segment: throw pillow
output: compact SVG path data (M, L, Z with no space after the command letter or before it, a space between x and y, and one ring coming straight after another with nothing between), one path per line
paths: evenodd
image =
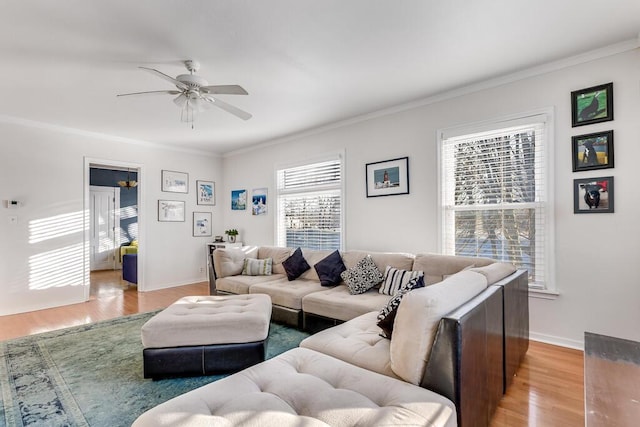
M411 279L407 284L402 286L400 290L389 300L387 304L380 312L377 317L377 324L382 330L381 336L385 338L391 339L394 323L398 308L403 297L409 292L414 289L425 287L424 275Z
M272 273L272 258L258 259L246 258L244 261L244 267L243 265L242 275L254 276L271 275Z
M282 262L285 272L289 281L295 280L306 271L311 268L305 259L300 248L297 248L292 255Z
M375 286L383 280L383 276L376 266L370 255L368 255L361 260L352 268L342 272L341 277L345 282L348 287L351 294L354 295L361 294Z
M387 266L385 270L384 280L379 290L380 294L393 295L400 289L402 285L406 285L410 280L424 275L424 271L411 271L399 269L389 266Z
M334 286L339 284L341 280L341 273L345 271L346 267L338 250L336 250L314 265L322 286Z

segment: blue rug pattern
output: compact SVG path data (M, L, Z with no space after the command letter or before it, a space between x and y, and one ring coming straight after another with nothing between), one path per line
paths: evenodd
M169 399L221 378L227 375L155 380L142 378L142 345L140 339L140 328L156 311L26 337L0 343L0 426L14 427L19 426L83 426L102 427L129 426L141 413ZM267 354L269 358L295 347L308 335L295 329L272 323L270 328Z

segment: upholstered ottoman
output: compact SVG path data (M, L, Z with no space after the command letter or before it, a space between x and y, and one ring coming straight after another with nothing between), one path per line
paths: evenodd
M143 414L133 423L132 427L197 426L251 426L304 427L401 426L456 427L456 408L451 401L429 390L355 366L327 355L304 348L296 348L252 367L184 394L159 405Z
M143 325L141 332L143 349L144 378L152 378L179 376L207 375L240 370L264 360L272 307L270 296L262 294L248 295L192 296L182 298L153 317Z

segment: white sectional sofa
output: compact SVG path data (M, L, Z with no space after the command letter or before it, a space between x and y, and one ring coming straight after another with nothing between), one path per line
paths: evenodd
M377 323L378 312L391 299L374 288L360 295L352 295L345 284L323 288L313 267L295 280L289 280L282 264L294 251L290 248L260 247L214 251L214 262L218 278L216 284L219 293L263 293L271 296L273 319L318 332L303 341L300 347L165 403L142 415L133 426L198 425L350 426L359 425L408 425L478 427L488 426L495 409L528 348L528 292L526 271L487 259L424 254L374 253L363 251L348 251L340 254L346 268L351 268L366 255L370 255L379 271L391 266L404 270L422 270L426 286L407 293L398 306L390 339L383 337ZM241 275L246 259L264 259L271 258L271 275L257 276ZM311 267L326 258L330 252L302 251Z

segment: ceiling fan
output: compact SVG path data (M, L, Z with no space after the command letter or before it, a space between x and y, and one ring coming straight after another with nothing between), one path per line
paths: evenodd
M199 69L200 65L197 61L192 60L188 60L183 62L190 74L180 74L174 78L155 69L144 67L138 67L141 69L149 72L175 85L177 89L140 92L121 94L116 96L124 96L147 95L163 94L176 95L178 96L172 101L181 108L181 120L187 122L193 122L195 113L201 112L209 108L213 105L244 120L250 119L252 115L211 95L248 95L247 91L239 85L209 85L207 81L203 78L194 74Z

